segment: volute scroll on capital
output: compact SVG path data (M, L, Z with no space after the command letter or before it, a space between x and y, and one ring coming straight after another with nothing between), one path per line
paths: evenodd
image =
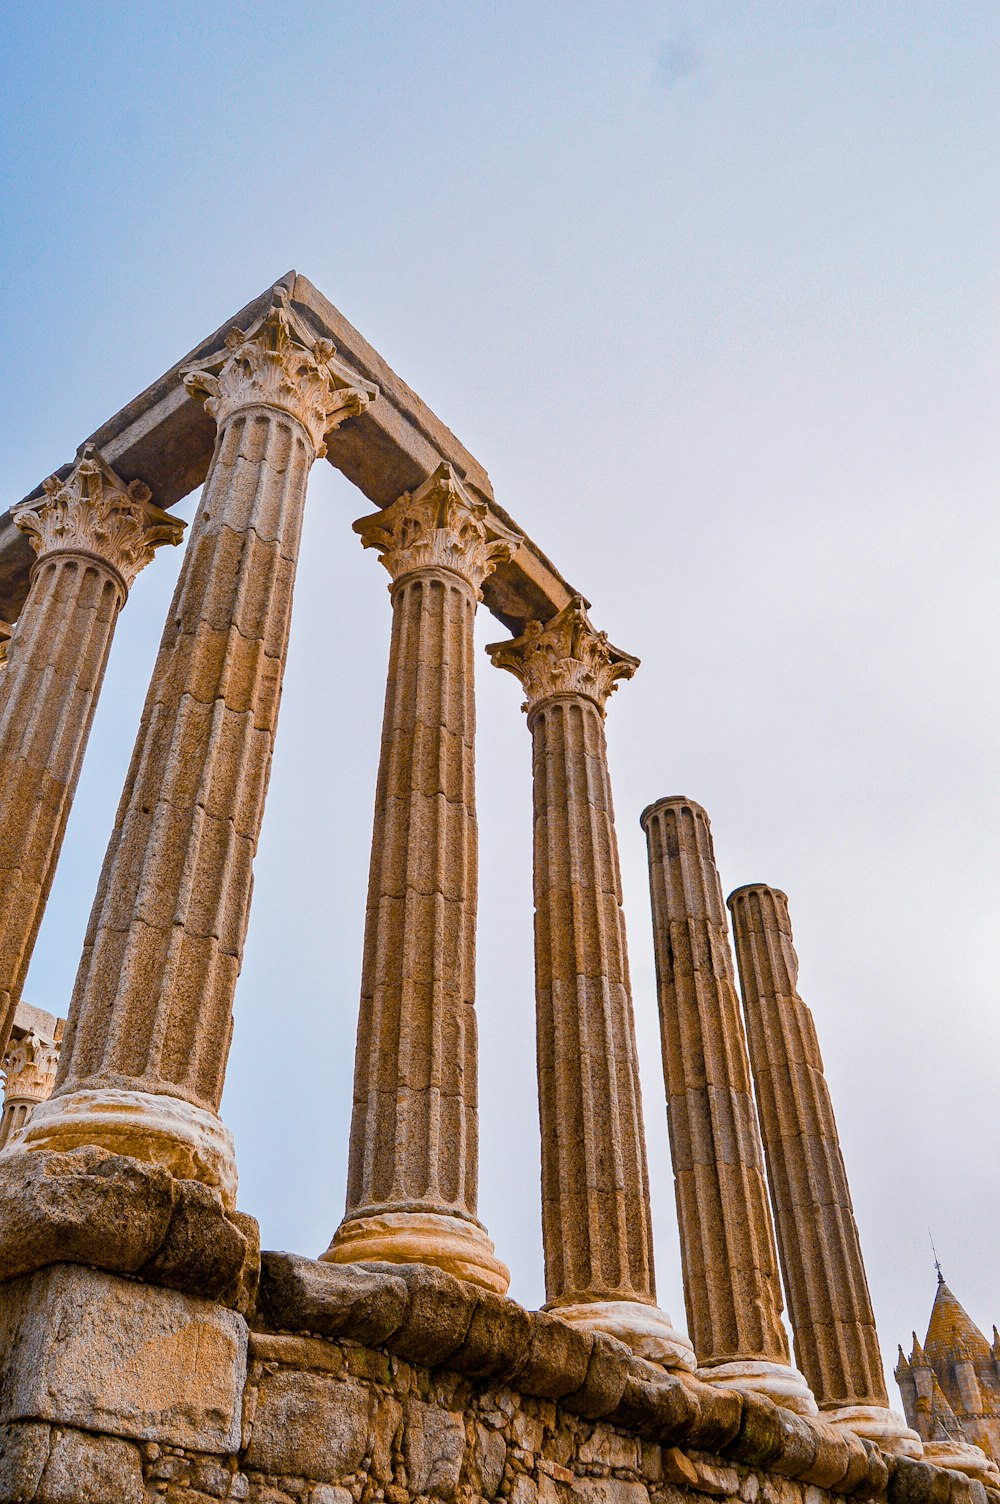
M443 461L415 492L407 492L383 510L360 519L352 525L366 548L376 548L394 583L406 575L422 569L440 568L462 577L478 595L484 581L500 563L511 560L521 543L520 535L490 517L488 505L470 495L450 463Z
M346 420L363 412L380 395L377 387L359 377L338 358L332 341L314 337L292 310L286 288L277 287L269 310L246 331L235 327L226 335L223 349L181 371L181 378L189 395L202 402L219 427L236 412L254 406L274 407L292 415L306 428L318 459L326 454L325 438Z
M495 666L513 672L527 692L522 708L528 714L544 700L556 695L580 695L594 701L603 717L608 696L616 691L618 681L632 678L641 660L613 646L604 632L597 631L589 619L584 598L576 594L566 607L547 623L529 622L520 637L487 646L486 650Z
M117 571L128 590L139 572L152 560L155 549L164 543L178 544L187 524L153 504L150 488L140 481L123 482L93 445L83 445L65 481L54 475L43 483L43 496L19 504L11 512L16 526L25 533L39 559L58 552L87 554L100 558Z

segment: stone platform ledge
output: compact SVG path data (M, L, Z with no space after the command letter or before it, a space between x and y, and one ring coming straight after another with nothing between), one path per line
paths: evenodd
M505 1383L525 1396L558 1401L566 1410L588 1420L602 1420L665 1446L700 1452L861 1500L886 1499L888 1504L1000 1504L1000 1494L958 1473L884 1454L870 1442L778 1406L759 1395L715 1388L691 1376L679 1377L633 1355L624 1344L602 1334L581 1331L546 1313L537 1313L429 1267L374 1264L337 1266L281 1252L262 1255L261 1284L250 1354L280 1364L285 1344L290 1364L324 1369L324 1343L343 1338L384 1350L412 1364Z
M0 1156L0 1281L8 1281L60 1262L83 1265L199 1296L244 1313L253 1307L259 1273L259 1229L254 1219L241 1213L227 1213L218 1192L198 1182L176 1179L165 1169L89 1145L66 1152L38 1150Z

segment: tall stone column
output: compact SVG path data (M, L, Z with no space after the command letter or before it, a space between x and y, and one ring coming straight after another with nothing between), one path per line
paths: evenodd
M104 863L78 972L54 1095L36 1110L21 1141L29 1150L98 1145L216 1187L229 1208L235 1202L236 1174L231 1137L217 1116L233 1024L231 1014L251 898L251 868L263 813L288 637L291 602L308 473L328 433L369 401L324 341L312 342L280 295L268 313L248 331L232 330L220 355L190 368L183 379L218 423L217 443L159 651L115 826Z
M790 1363L761 1141L753 1103L749 1065L729 941L727 921L708 817L702 806L681 796L659 800L644 811L640 819L647 838L663 1063L688 1323L703 1379L725 1386L755 1390L800 1413L816 1414L817 1406L804 1378Z
M369 881L346 1214L323 1258L336 1262L379 1260L432 1264L503 1294L510 1276L476 1217L478 1170L477 1039L474 1005L478 843L474 787L474 619L482 581L517 548L516 535L488 523L486 505L471 498L449 464L442 464L419 489L354 525L365 547L375 547L391 577L392 631Z
M688 1341L656 1305L646 1157L619 865L604 729L605 705L618 680L632 677L639 661L615 648L590 624L582 597L577 597L546 625L532 623L521 637L488 648L494 665L514 672L524 686L533 755L535 946L539 1098L542 1147L542 1215L547 1305L563 1318L616 1336L653 1361L694 1370L695 1360Z
M56 868L119 613L133 581L161 543L178 543L185 524L152 504L150 489L138 481L124 483L91 445L83 447L66 481L49 478L40 497L17 506L12 513L16 525L27 535L36 555L29 591L9 644L6 663L0 675L0 1056L5 1050Z
M748 885L729 895L747 1024L749 1047L797 1359L825 1418L900 1454L920 1455L920 1439L889 1406L873 1310L833 1111L811 1013L797 992L798 959L794 950L786 894L764 885Z

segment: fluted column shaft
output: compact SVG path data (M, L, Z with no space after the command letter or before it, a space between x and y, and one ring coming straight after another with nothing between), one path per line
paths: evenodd
M738 890L731 899L738 960L746 1004L747 1027L798 1361L823 1407L857 1404L888 1404L875 1323L833 1110L811 1013L796 991L797 969L785 895L771 888L755 887Z
M510 557L514 541L487 524L485 504L474 500L448 465L443 465L416 491L356 525L365 545L376 547L391 574L393 619L368 893L346 1212L325 1257L340 1262L368 1259L431 1263L490 1288L505 1290L510 1278L476 1217L478 1173L477 1036L474 1002L478 848L474 764L475 723L473 633L480 584L500 559Z
M640 819L647 838L664 1077L689 1329L705 1379L756 1389L797 1410L815 1413L816 1405L801 1375L791 1368L786 1334L781 1319L782 1299L761 1142L753 1101L749 1064L730 948L725 908L708 817L702 806L683 798L670 798L649 806Z
M0 672L0 1056L5 1049L54 876L119 613L131 583L159 543L179 541L184 524L151 505L148 487L122 482L92 448L84 449L66 481L49 480L41 498L15 508L14 519L38 553L27 596Z
M232 1029L232 1006L249 912L252 862L262 819L288 638L292 594L308 473L330 425L358 407L330 372L326 347L304 348L280 305L253 331L231 335L217 375L199 367L187 379L220 422L217 444L159 651L113 833L104 863L72 1000L55 1093L35 1114L25 1136L30 1147L51 1148L87 1141L163 1163L177 1174L217 1185L230 1204L237 1189L230 1137L217 1118Z
M833 1109L811 1013L797 992L798 967L785 893L761 884L740 888L729 897L745 1010L750 1054L797 1360L824 1412L862 1434L898 1450L919 1451L919 1438L912 1437L901 1418L889 1410L876 1326Z
M475 1218L478 1162L476 1017L474 1008L477 883L477 830L474 789L473 591L459 576L442 571L408 575L393 588L393 625L372 845L347 1196L348 1213L369 1213L374 1209L425 1210Z
M529 712L533 754L535 945L539 1098L542 1142L542 1213L548 1302L556 1305L591 1300L655 1301L648 1178L620 876L603 721L595 703L581 695L556 695Z
M521 638L489 648L494 663L515 673L525 687L533 751L534 873L537 1050L542 1157L542 1218L547 1304L569 1319L611 1330L659 1361L694 1367L689 1344L656 1306L648 1178L618 853L604 729L604 705L617 680L633 675L638 661L614 648L591 625L579 597L545 627L534 625Z

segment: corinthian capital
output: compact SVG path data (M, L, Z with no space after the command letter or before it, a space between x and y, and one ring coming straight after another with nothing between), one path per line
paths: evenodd
M483 582L499 564L510 559L520 545L520 536L490 518L487 505L469 494L449 463L443 462L414 493L406 492L386 509L358 520L352 525L366 547L374 547L380 551L380 559L394 581L418 569L436 568L448 570L462 577L478 594Z
M45 1038L32 1030L19 1039L11 1042L0 1066L4 1077L4 1099L43 1101L51 1095L59 1063L60 1043Z
M493 665L514 672L527 692L523 708L527 712L552 695L575 694L591 698L603 715L608 696L616 690L618 680L631 678L639 665L638 659L612 646L605 633L596 631L589 619L583 598L575 595L566 607L546 624L530 622L519 638L487 646Z
M142 481L123 482L92 445L84 445L65 481L53 476L44 482L42 497L23 502L11 511L16 526L26 534L39 559L56 552L81 552L99 557L121 575L127 589L152 557L155 549L162 544L180 542L186 523L153 504L149 488Z
M187 391L203 403L219 427L236 411L258 405L281 409L299 420L308 432L318 459L326 453L324 438L350 417L359 414L378 396L378 388L363 381L336 357L335 346L327 339L314 339L294 315L285 287L278 287L268 312L247 331L234 327L225 338L224 349L180 373Z

